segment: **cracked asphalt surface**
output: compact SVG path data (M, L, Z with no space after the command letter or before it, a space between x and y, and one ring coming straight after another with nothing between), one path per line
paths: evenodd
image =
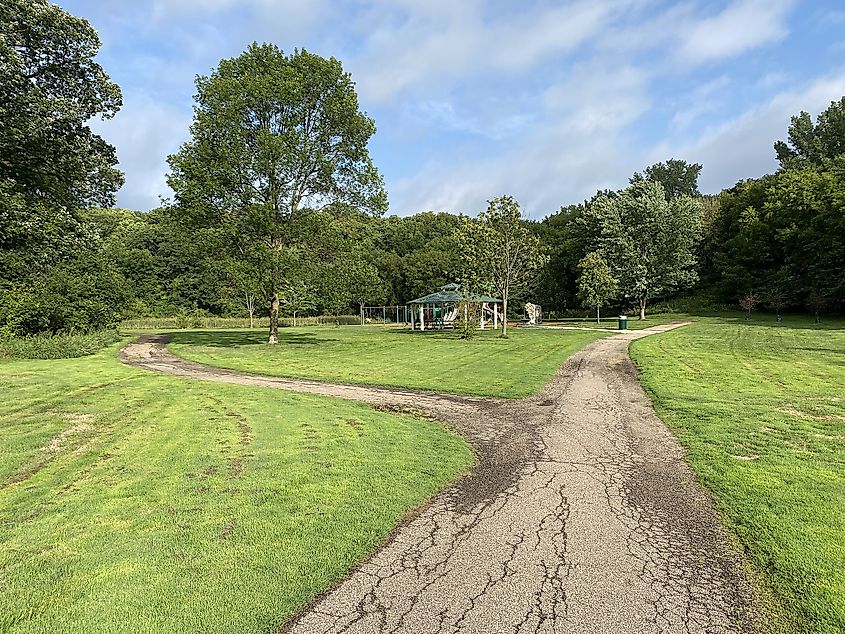
M683 459L684 451L653 411L626 351L631 340L684 325L670 324L599 339L572 356L538 395L516 401L425 393L408 390L332 384L252 375L202 365L170 355L163 335L144 336L120 352L121 361L153 371L202 379L322 394L367 402L380 408L435 416L466 437L477 452L477 463L471 473L435 496L419 513L399 526L384 546L287 624L284 632L299 633L568 633L612 634L754 632L761 616L740 555L730 546L711 499Z

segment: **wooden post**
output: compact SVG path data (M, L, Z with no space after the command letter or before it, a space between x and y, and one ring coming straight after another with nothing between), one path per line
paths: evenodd
M424 311L424 304L420 304L420 314L419 312L420 319L420 330L423 331L425 330Z
M494 303L493 306L493 311L494 329L498 329L498 303Z
M486 305L487 304L482 302L480 305L480 327L483 331L485 329L485 325L484 312Z
M415 330L415 326L414 313L413 308L410 312L410 319L411 327L412 331Z

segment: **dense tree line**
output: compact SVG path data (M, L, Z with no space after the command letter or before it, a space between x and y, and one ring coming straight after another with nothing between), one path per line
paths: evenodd
M87 21L70 15L45 0L11 0L0 5L0 325L17 332L96 327L115 321L115 307L125 303L125 285L109 263L101 260L96 237L79 211L92 205L110 205L123 181L114 149L86 125L92 117L110 118L121 108L121 91L93 59L100 45L98 35Z
M691 220L668 231L668 237L683 235L688 244L673 253L686 255L687 262L670 273L676 280L655 289L653 300L671 298L679 291L697 294L703 303L739 305L742 299L749 296L776 313L782 310L842 312L845 308L845 283L842 273L845 260L845 96L818 115L815 123L806 111L792 118L787 140L774 143L780 167L776 173L740 182L715 196L699 194L697 181L701 166L674 159L653 166L632 177L630 188L621 192L601 192L583 204L566 206L533 226L551 254L551 260L538 281L537 300L552 310L572 310L582 306L578 296L579 263L596 245L596 230L604 221L595 213L627 226L626 232L635 233L629 207L624 213L600 213L607 197L629 196L644 182L659 183L668 202L681 200L685 209L672 222ZM631 308L630 279L610 301L622 308ZM628 260L617 273L617 277L629 275L633 264ZM650 237L670 225L663 221L648 232Z
M625 189L600 192L581 204L569 205L539 221L525 221L516 202L506 196L492 200L508 214L461 215L428 211L404 218L383 215L387 202L382 180L366 149L376 125L359 107L353 83L338 61L299 50L286 54L273 45L257 44L197 79L197 104L189 140L169 160L174 200L160 208L142 212L110 208L123 179L114 149L88 127L91 117L112 117L121 106L121 91L94 60L100 42L92 26L44 0L10 0L0 12L0 329L15 334L95 329L131 316L163 316L196 311L212 315L267 316L352 312L365 304L403 304L452 280L501 287L498 258L509 235L525 237L524 228L541 247L517 284L507 285L511 307L528 300L542 304L546 313L612 307L644 313L653 302L685 294L734 305L755 300L774 310L843 311L845 299L845 97L814 119L804 111L792 119L787 140L775 143L778 172L741 182L715 196L699 193L698 178L703 166L672 158L635 173ZM507 234L492 226L506 216Z

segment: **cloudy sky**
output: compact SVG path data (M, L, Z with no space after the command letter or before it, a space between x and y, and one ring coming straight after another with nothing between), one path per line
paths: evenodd
M701 190L711 192L775 169L772 142L785 136L790 116L803 109L815 114L845 94L845 2L834 0L442 0L58 0L65 9L88 19L102 35L101 63L124 90L124 109L112 120L93 124L117 149L127 182L118 195L119 206L148 210L170 194L165 183L166 159L187 137L196 74L208 74L221 58L239 55L252 40L274 42L286 51L299 48L340 59L356 82L362 106L376 121L378 129L370 150L387 183L391 213L404 215L424 210L476 213L490 197L509 192L518 198L531 217L539 218L606 187L622 188L633 171L670 156L703 163Z

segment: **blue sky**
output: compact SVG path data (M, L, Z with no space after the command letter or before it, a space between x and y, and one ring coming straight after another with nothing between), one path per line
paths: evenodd
M127 178L117 204L134 209L149 209L169 194L165 183L166 159L188 137L195 74L208 74L221 58L239 55L251 41L270 41L289 51L296 47L340 59L357 84L362 105L379 127L370 150L386 181L391 213L403 215L425 210L477 213L491 196L514 194L530 217L540 218L566 204L582 201L600 188L622 188L633 171L672 156L702 163L701 191L716 192L738 181L775 170L773 141L785 137L790 116L803 109L815 114L845 94L845 3L840 0L578 0L567 1L431 0L60 0L66 10L89 19L103 39L100 61L123 90L125 107L114 119L92 125L116 147Z

